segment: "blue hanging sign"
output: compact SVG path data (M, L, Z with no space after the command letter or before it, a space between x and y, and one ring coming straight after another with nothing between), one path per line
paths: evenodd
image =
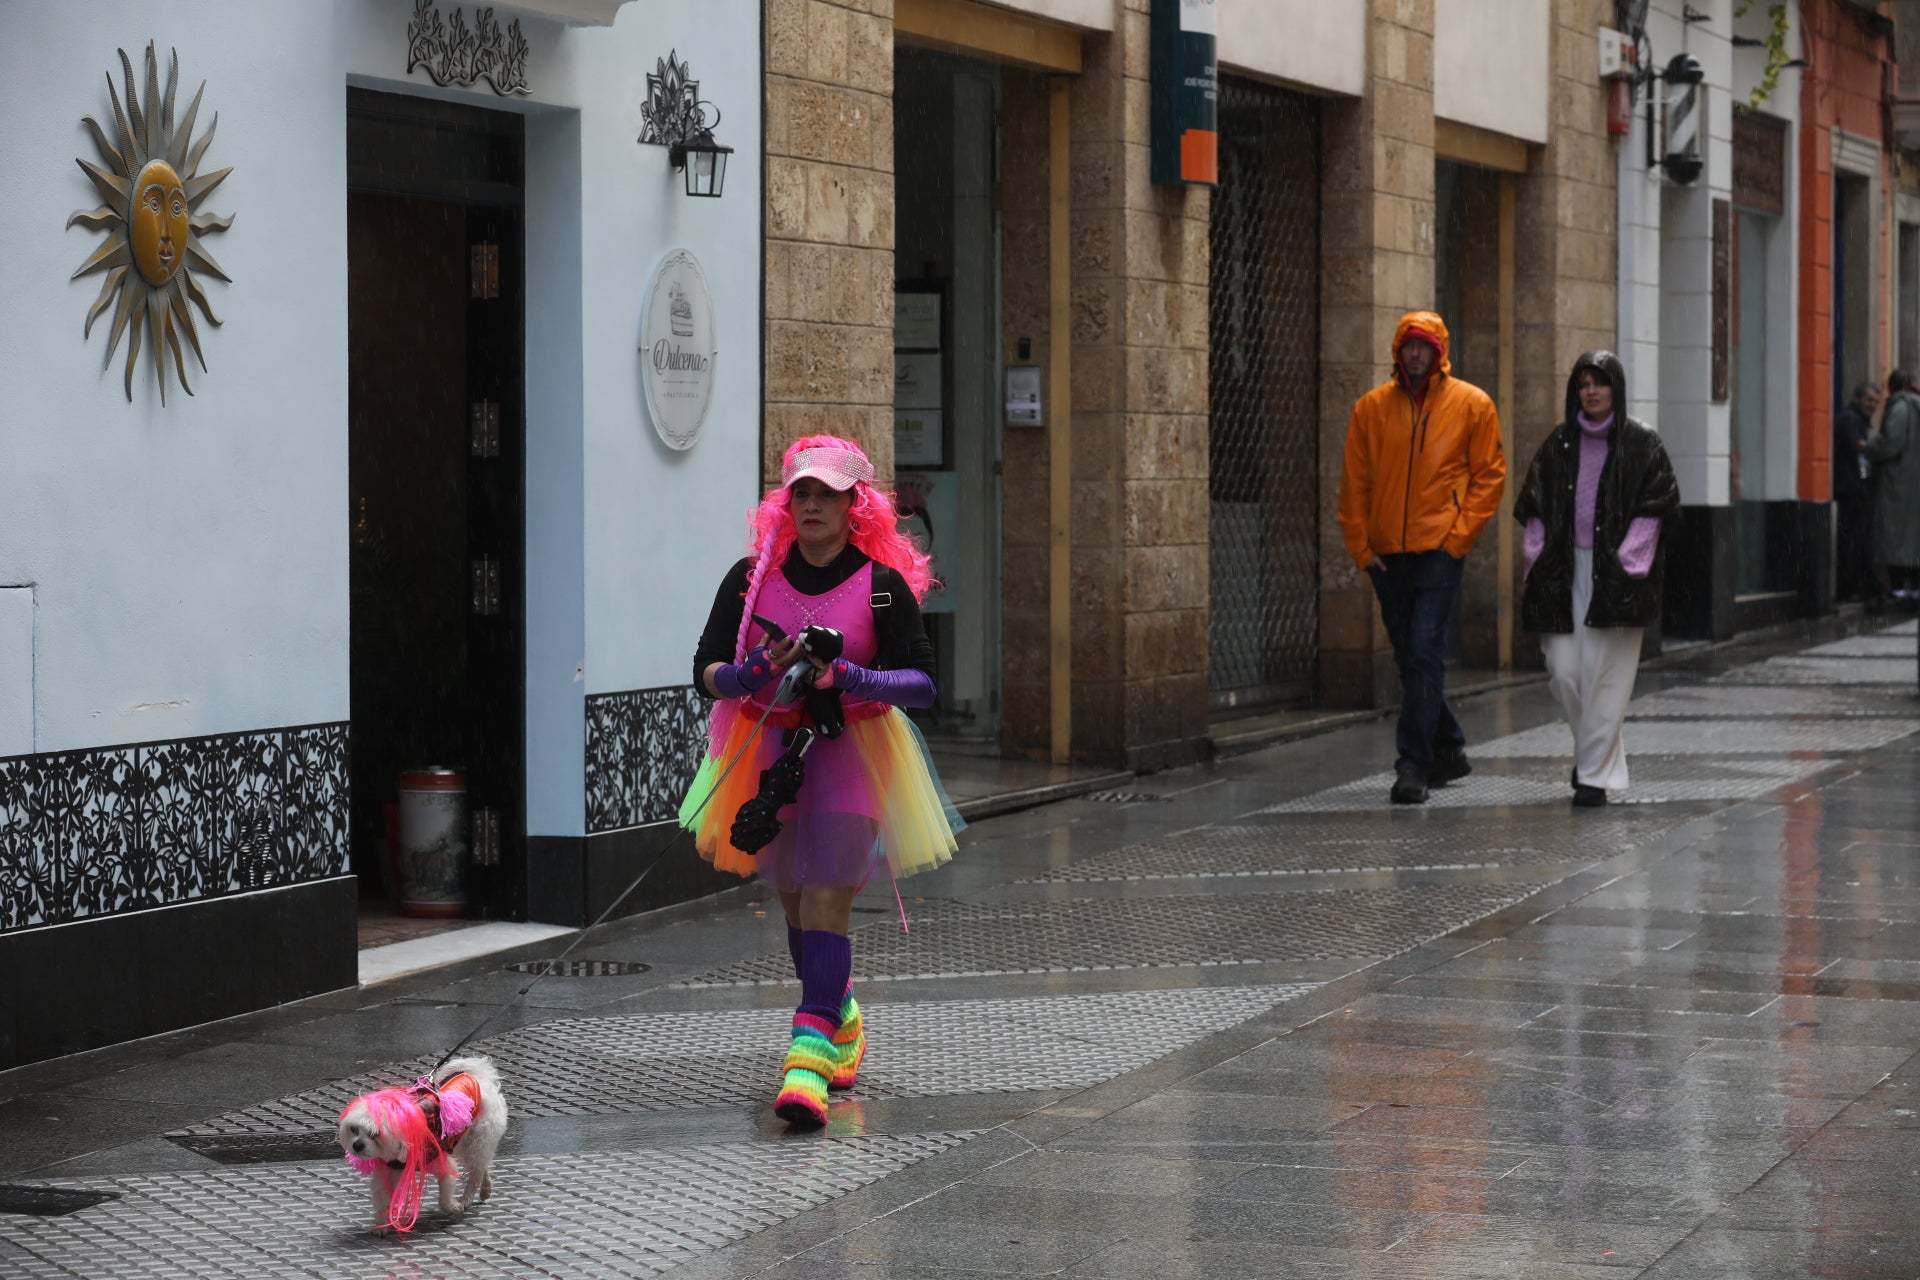
M1152 107L1152 181L1157 184L1218 184L1217 110L1218 88L1217 45L1218 0L1152 0L1150 36L1150 64Z

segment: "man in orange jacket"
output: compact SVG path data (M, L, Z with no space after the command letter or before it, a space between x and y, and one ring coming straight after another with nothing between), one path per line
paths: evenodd
M1443 694L1448 625L1461 582L1462 562L1497 509L1506 477L1500 427L1494 403L1482 390L1451 376L1447 329L1438 314L1421 311L1402 317L1394 338L1395 378L1358 399L1351 415L1338 513L1347 550L1373 582L1402 682L1403 698L1397 733L1396 779L1389 798L1396 803L1425 803L1429 785L1442 785L1470 773L1463 733Z

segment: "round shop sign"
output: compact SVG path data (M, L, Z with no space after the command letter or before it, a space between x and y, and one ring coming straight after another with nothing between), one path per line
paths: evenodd
M714 311L707 280L698 260L688 250L676 249L668 253L655 272L646 293L641 320L641 372L647 407L656 432L668 446L677 450L691 449L702 431L712 399L716 360Z

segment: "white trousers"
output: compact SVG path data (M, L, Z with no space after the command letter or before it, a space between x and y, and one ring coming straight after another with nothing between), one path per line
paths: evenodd
M1644 628L1587 628L1584 623L1592 597L1592 550L1576 548L1572 634L1544 636L1543 647L1552 691L1572 729L1578 782L1615 791L1626 788L1630 781L1621 729L1635 684Z

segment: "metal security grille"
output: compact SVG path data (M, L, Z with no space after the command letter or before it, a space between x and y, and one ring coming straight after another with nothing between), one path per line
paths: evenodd
M1315 100L1247 80L1222 77L1220 104L1220 185L1213 197L1211 221L1210 382L1210 699L1215 709L1273 702L1309 694L1316 674L1318 639L1319 503L1320 118Z

